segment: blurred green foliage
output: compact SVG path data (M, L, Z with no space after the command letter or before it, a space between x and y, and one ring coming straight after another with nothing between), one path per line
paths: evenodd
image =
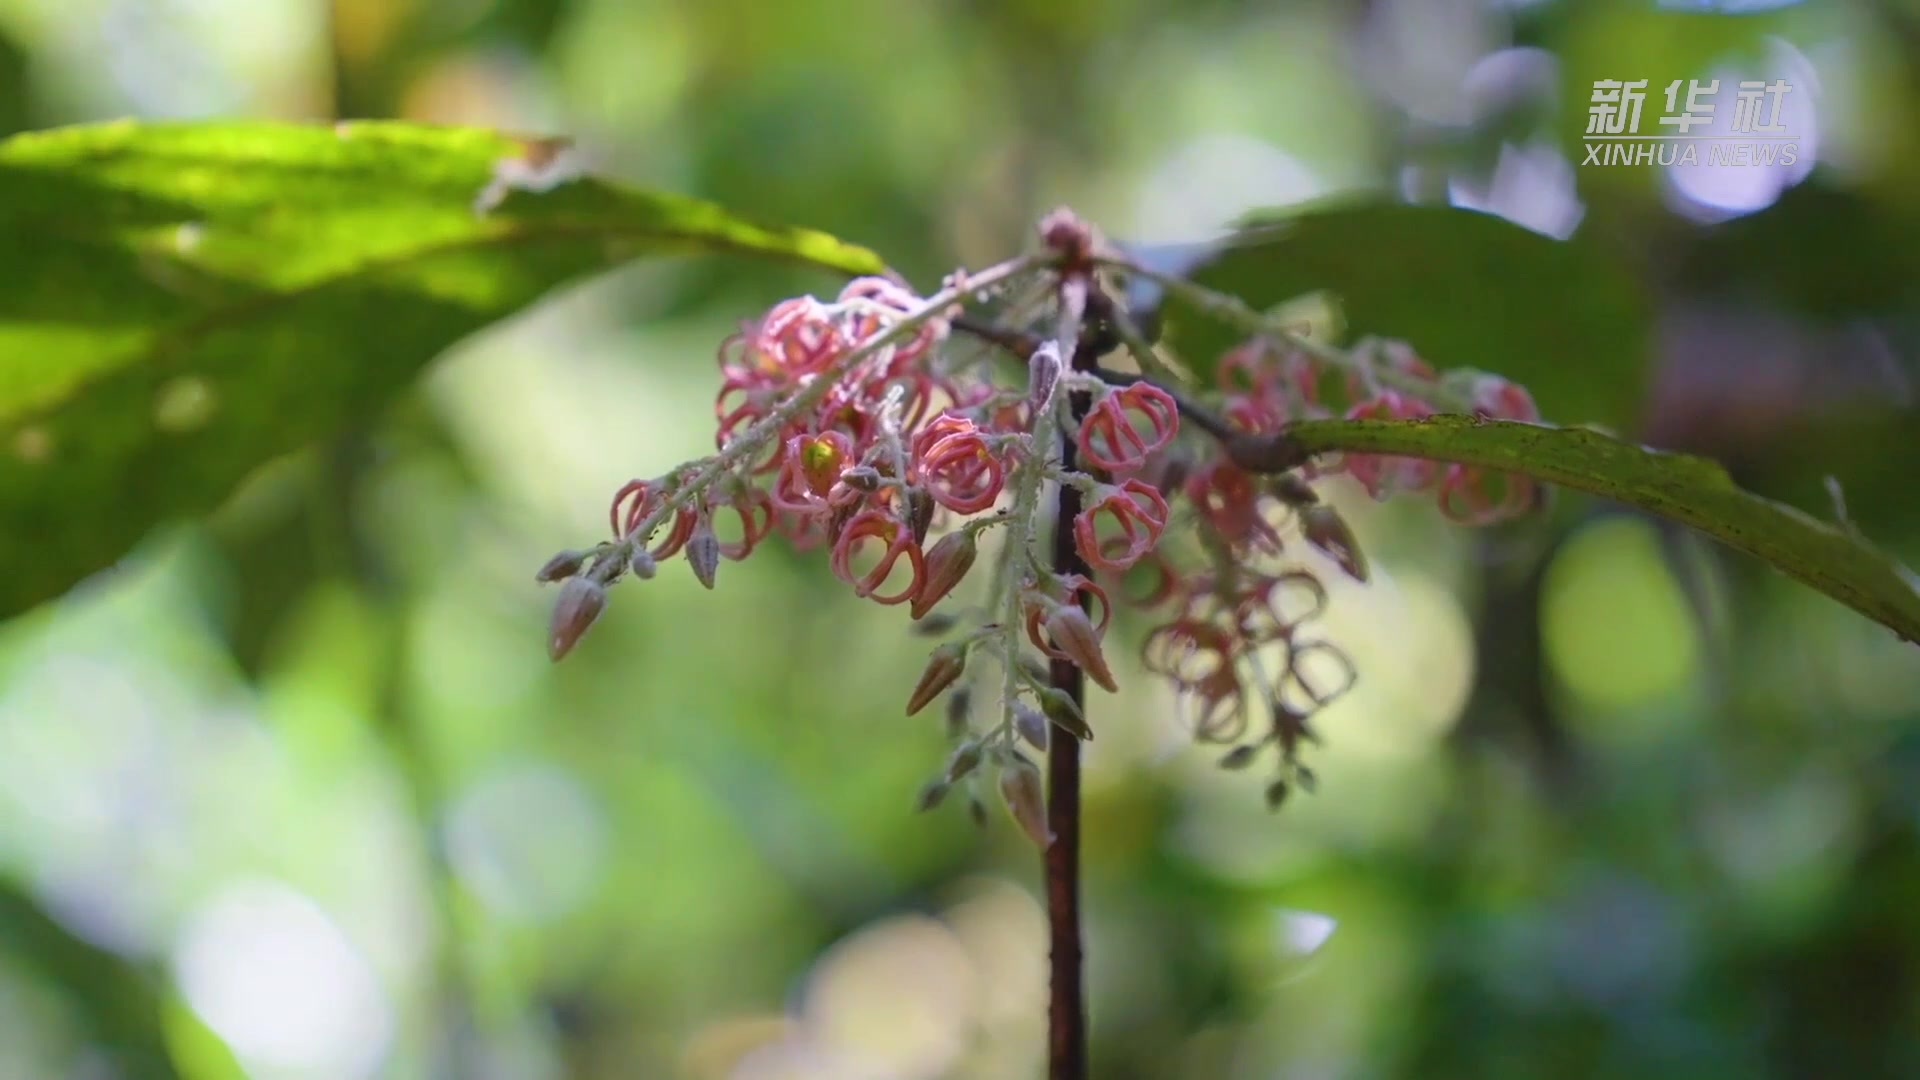
M1320 289L1332 293L1346 322L1369 333L1417 343L1421 356L1438 369L1472 368L1494 372L1534 388L1543 414L1567 423L1629 424L1646 389L1650 317L1637 280L1589 236L1565 243L1492 216L1457 209L1397 204L1366 204L1295 211L1273 222L1258 215L1245 222L1246 236L1196 268L1195 280L1264 309ZM1194 311L1168 313L1177 347L1204 365L1238 342L1232 332Z
M181 483L199 509L252 469L218 510L152 536L115 571L0 628L0 1075L235 1077L1022 1077L1041 1059L1043 943L1031 850L1009 825L909 813L943 748L938 731L897 716L924 654L894 613L851 601L814 560L773 551L726 570L714 594L677 571L616 602L587 649L550 669L532 571L555 547L596 532L614 487L709 448L714 348L739 320L824 279L778 262L649 262L556 294L524 317L465 340L416 380L420 351L382 352L398 316L346 310L297 344L316 379L418 386L384 409L341 387L251 413L245 460L124 472L129 507ZM118 117L401 118L579 137L584 160L624 185L709 198L751 220L803 223L873 248L920 283L1004 255L1050 206L1069 202L1121 240L1175 244L1257 207L1403 199L1529 218L1528 198L1580 217L1569 243L1393 230L1275 260L1262 302L1310 285L1347 295L1348 332L1432 337L1449 363L1517 370L1558 420L1605 420L1633 439L1719 458L1740 485L1825 515L1835 474L1853 522L1912 563L1916 301L1908 244L1920 212L1920 12L1911 3L1789 3L1761 16L1668 13L1651 4L1418 2L958 4L393 0L227 2L0 0L0 124L22 129ZM1322 724L1320 793L1266 815L1255 776L1221 773L1137 670L1096 707L1087 819L1096 1076L1895 1077L1920 1073L1920 662L1913 647L1815 592L1596 500L1494 535L1451 531L1420 506L1374 506L1335 486L1381 576L1333 594L1326 631L1354 654L1363 682ZM1819 84L1819 167L1776 201L1749 191L1732 221L1665 170L1579 168L1588 91L1602 77L1704 80L1721 64L1774 64ZM144 527L147 511L83 526L11 502L0 540L10 582L94 564ZM3 299L100 295L38 274L28 233L50 220L14 188L0 208ZM476 287L531 297L563 275L518 258L474 270ZM466 229L489 150L424 214ZM94 434L144 461L157 382L127 393L142 422ZM80 340L101 340L148 310L136 302L74 319ZM1493 183L1504 153L1545 144L1565 162ZM9 341L0 381L53 368L53 353ZM492 316L463 307L433 328L448 343ZM574 250L567 274L622 253ZM106 203L86 223L118 238Z
M0 591L0 615L43 601L118 558L155 524L214 507L250 471L380 405L444 347L590 271L643 255L714 252L788 259L844 273L877 272L878 257L812 232L756 228L692 200L619 191L591 181L569 183L553 197L513 198L516 190L551 187L558 150L489 133L364 123L327 128L246 124L77 127L0 142L0 260L20 281L0 309L0 347L15 359L0 376L0 439L14 449L0 477L0 511L37 528L4 533L0 559L16 568Z

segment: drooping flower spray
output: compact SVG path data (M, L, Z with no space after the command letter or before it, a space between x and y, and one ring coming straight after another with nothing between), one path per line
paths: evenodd
M919 798L929 808L964 784L977 817L984 778L1038 843L1047 843L1036 769L1026 755L1056 736L1090 739L1097 727L1049 681L1045 660L1067 660L1108 693L1121 689L1107 648L1118 605L1148 614L1141 665L1173 686L1186 723L1200 740L1236 744L1221 764L1243 769L1269 744L1278 748L1279 773L1268 789L1271 804L1314 778L1299 758L1312 715L1352 685L1355 674L1343 650L1311 631L1328 598L1315 570L1295 556L1305 544L1364 582L1368 563L1347 526L1312 485L1343 473L1380 499L1402 492L1432 492L1449 517L1482 524L1530 510L1538 495L1528 483L1464 467L1365 455L1264 467L1245 452L1250 440L1281 436L1292 421L1326 416L1414 418L1451 410L1533 422L1539 416L1524 388L1475 372L1440 377L1404 344L1375 342L1341 354L1288 334L1257 334L1218 360L1214 388L1185 392L1129 372L1072 370L1061 347L1077 348L1089 295L1127 325L1099 276L1115 273L1090 231L1066 214L1043 223L1044 250L977 274L956 274L939 293L922 299L895 279L862 277L831 299L787 299L720 344L715 454L621 486L610 501L609 539L553 558L537 577L564 583L550 626L550 655L564 658L606 608L609 588L627 577L651 579L664 561L683 557L701 584L714 589L721 567L776 539L799 550L824 549L830 570L859 598L905 607L921 628L955 635L935 648L906 697L913 715L941 699L954 750ZM1005 346L1026 370L952 347L956 324L977 328L967 306L988 304L1020 286L1053 300L977 335ZM1047 506L1062 487L1079 493L1071 540L1089 573L1059 573L1047 558ZM1078 312L1060 309L1068 273L1086 277ZM730 514L736 539L722 543L714 521Z

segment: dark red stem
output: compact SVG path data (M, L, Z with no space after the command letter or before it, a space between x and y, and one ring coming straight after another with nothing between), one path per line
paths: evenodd
M1047 819L1054 838L1044 855L1050 942L1049 1080L1085 1080L1088 1075L1087 1023L1080 895L1081 766L1079 740L1056 728L1049 741ZM1072 523L1081 511L1082 497L1077 488L1061 485L1053 535L1053 570L1059 574L1090 574L1073 541ZM1084 714L1084 676L1073 662L1056 659L1050 662L1050 685L1068 694ZM1077 371L1094 370L1098 343L1084 337L1070 362ZM1090 407L1089 395L1081 391L1070 396L1070 407L1076 422L1085 417ZM1069 471L1077 466L1075 441L1068 437L1063 443L1062 462Z

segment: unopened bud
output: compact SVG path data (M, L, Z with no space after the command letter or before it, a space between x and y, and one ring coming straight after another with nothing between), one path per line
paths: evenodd
M947 698L945 719L948 738L956 740L967 734L970 728L971 710L971 693L967 687L962 686L954 690Z
M958 621L955 616L943 613L924 618L916 623L911 629L914 634L924 637L937 637L945 634L954 628Z
M632 573L641 580L650 580L655 577L657 570L657 563L652 553L643 546L637 546L630 559L630 565Z
M1087 723L1081 710L1070 694L1057 688L1048 687L1039 693L1043 710L1052 723L1082 741L1092 741L1093 733Z
M1317 775L1309 768L1303 765L1296 765L1294 769L1294 778L1296 783L1301 789L1309 794L1313 794L1317 789Z
M710 590L714 588L717 571L721 557L721 545L709 522L703 517L697 524L685 547L687 560L695 576L704 587Z
M567 580L555 604L550 622L549 651L551 660L557 662L566 656L604 610L607 594L604 586L588 578L575 577Z
M1051 250L1060 254L1071 263L1080 263L1090 259L1095 243L1095 236L1091 227L1071 210L1063 207L1050 212L1040 221L1038 228L1044 244Z
M968 810L970 818L976 827L984 829L988 823L987 807L976 795L969 794L968 803Z
M1265 789L1265 800L1268 810L1278 810L1287 798L1290 790L1289 786L1285 780L1275 780Z
M1029 359L1029 374L1028 403L1034 416L1042 415L1051 407L1063 367L1058 345L1049 340L1037 348Z
M942 779L936 779L925 785L921 790L918 797L918 809L923 812L931 810L941 805L952 786Z
M1099 637L1085 611L1076 606L1063 604L1056 607L1043 623L1046 633L1054 648L1064 654L1083 670L1087 676L1110 693L1118 691L1117 683L1102 652Z
M924 560L924 576L919 589L911 599L910 614L914 620L922 619L957 586L973 565L977 556L977 544L971 531L963 528L947 534L928 551Z
M1330 557L1351 577L1364 584L1368 579L1368 567L1366 559L1350 529L1339 513L1329 506L1317 504L1303 507L1299 511L1304 536L1314 547Z
M1258 746L1254 744L1239 745L1233 749L1220 760L1219 765L1222 769L1235 770L1244 769L1253 762L1258 752Z
M547 583L557 582L572 577L577 574L588 556L588 552L568 550L556 554L537 571L535 578L536 582Z
M924 544L931 526L936 507L936 503L930 491L921 486L909 486L906 490L906 502L907 520L911 534L916 545Z
M906 709L906 716L915 715L956 681L965 670L966 650L962 644L950 643L934 650L911 696Z
M861 465L852 467L841 473L839 480L851 489L864 493L870 493L879 489L882 475L873 466Z
M1043 752L1047 750L1049 739L1049 721L1040 711L1022 703L1016 703L1013 708L1013 726L1018 735L1036 749Z
M1277 475L1273 478L1271 488L1276 497L1290 506L1301 507L1316 505L1319 501L1319 497L1305 480L1296 473L1286 472Z
M957 748L948 763L944 779L949 784L956 783L971 773L981 762L984 750L978 742L969 741Z
M1024 758L1016 758L1000 770L999 789L1003 800L1016 821L1036 845L1044 849L1050 846L1054 838L1046 819L1043 787L1039 770Z

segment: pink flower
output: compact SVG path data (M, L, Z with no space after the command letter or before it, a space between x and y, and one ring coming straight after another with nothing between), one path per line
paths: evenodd
M1131 473L1145 466L1149 456L1167 446L1178 432L1178 411L1176 403L1165 391L1146 383L1136 383L1125 388L1111 392L1094 406L1082 422L1077 444L1086 461L1099 468L1115 474ZM1146 430L1144 434L1136 428L1136 423L1144 423Z
M860 300L903 315L918 307L920 300L905 288L885 278L869 276L853 280L842 291L838 300L843 304ZM912 337L896 345L891 373L898 373L917 363L946 336L947 326L942 320L933 319L920 324ZM859 314L851 324L854 340L862 344L887 329L887 320L874 312Z
M1470 393L1475 413L1492 418L1537 423L1542 418L1530 393L1524 388L1500 376L1487 374L1479 376L1473 383Z
M970 514L990 509L1003 491L1005 480L1005 466L972 421L949 411L937 418L913 438L911 471L916 482L926 487L936 502L957 513Z
M855 596L870 597L880 604L897 604L909 601L920 590L925 574L923 556L906 523L887 510L873 509L860 512L844 526L834 546L831 561L833 573L854 587ZM911 569L911 579L898 593L878 594L903 556L907 559ZM883 550L877 563L863 574L856 573L853 561L861 547L879 544Z
M771 496L773 504L779 510L798 515L822 514L828 511L827 496L854 455L851 438L840 432L829 432L820 436L794 435L786 441L780 464L780 471L773 485Z
M1187 497L1206 523L1236 550L1243 552L1277 552L1281 545L1279 534L1267 520L1261 505L1261 489L1252 475L1225 461L1220 461L1190 476L1187 482Z
M1439 477L1439 467L1435 462L1403 457L1353 454L1345 457L1342 466L1378 501L1398 491L1418 491L1431 487ZM1387 419L1416 419L1434 415L1434 410L1424 402L1395 390L1387 389L1354 405L1345 416L1350 420Z
M609 509L610 522L615 539L623 539L636 530L643 521L660 506L661 489L655 482L635 480L624 485L616 492ZM691 507L683 507L676 512L668 537L650 551L655 559L664 560L678 553L692 534L697 523L697 516Z
M754 350L769 361L780 374L792 378L824 371L853 347L852 343L834 322L828 309L816 299L809 296L787 300L774 307L762 321L755 334L753 342Z
M1168 521L1170 507L1160 492L1135 478L1119 486L1102 485L1096 502L1081 512L1074 521L1075 543L1083 559L1092 567L1111 572L1124 571L1152 552L1160 540ZM1104 515L1117 523L1121 531L1118 537L1125 545L1116 551L1100 542L1097 536L1099 518Z

